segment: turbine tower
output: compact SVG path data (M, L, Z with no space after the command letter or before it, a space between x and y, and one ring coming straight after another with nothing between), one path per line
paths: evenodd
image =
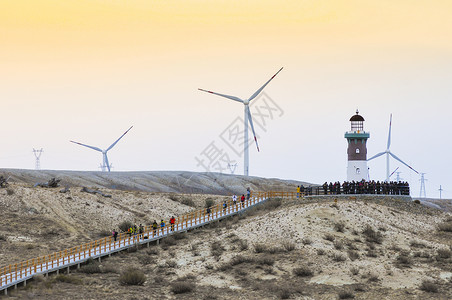
M105 150L100 149L100 148L88 145L73 141L70 141L70 142L83 146L87 147L96 151L98 151L102 153L103 157L103 161L101 166L102 172L104 172L108 170L109 173L110 171L110 166L107 155L107 152L113 148L126 133L131 130L133 126L131 126L128 130L121 135L118 139Z
M416 173L419 174L419 172L418 172L410 166L404 162L394 154L390 151L391 139L392 116L392 115L391 113L390 117L390 121L388 138L387 149L383 152L379 153L372 157L367 160L369 161L385 154L386 154L386 181L389 182L390 172L390 166L389 162L390 156L394 158L396 160L400 162Z
M40 170L40 158L43 151L42 147L40 150L35 150L33 147L33 152L35 156L36 159L35 164L35 170Z
M442 192L443 190L441 184L439 189L440 195L440 199L442 199Z
M260 88L252 95L247 99L243 99L233 96L226 95L198 88L198 90L209 93L213 94L233 100L244 104L244 175L247 176L249 175L249 160L248 137L248 122L251 127L254 137L258 152L259 152L259 148L258 144L250 111L249 106L250 101L251 101L259 95L266 86L283 68L282 68L274 75Z

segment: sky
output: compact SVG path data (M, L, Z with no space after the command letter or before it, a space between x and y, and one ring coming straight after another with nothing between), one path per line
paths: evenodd
M2 130L0 168L35 169L34 148L44 150L40 159L42 169L100 171L101 153L68 142L72 140L105 149L131 126L132 130L107 154L114 171L159 170L215 171L231 173L226 163L237 166L234 174L243 174L243 157L239 138L244 105L197 90L202 88L247 99L283 66L284 68L251 104L260 151L250 143L250 175L320 183L346 179L347 145L344 134L350 127L349 119L357 109L365 119L365 130L370 132L368 143L368 157L385 150L388 136L389 116L393 114L391 151L420 172L425 172L427 197L438 197L441 184L443 198L452 198L451 117L452 76L451 1L433 0L349 0L223 1L189 0L185 1L103 0L0 0L0 105ZM392 160L391 171L399 167L400 177L412 185L412 196L420 196L420 176ZM383 180L386 172L385 157L368 162L371 179Z

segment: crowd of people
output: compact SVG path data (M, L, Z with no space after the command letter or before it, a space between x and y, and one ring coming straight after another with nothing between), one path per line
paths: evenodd
M325 182L322 186L314 187L305 187L301 185L297 187L297 198L301 195L316 195L347 194L375 194L398 195L410 195L410 190L408 182L396 181L392 181L388 182L384 181L367 181L363 180L361 181L345 181L342 183L338 182Z
M400 181L399 182L393 181L388 182L384 181L367 181L363 180L361 181L345 181L341 184L340 182L330 183L325 182L322 186L323 194L375 194L398 195L409 195L410 191L408 182L404 182Z

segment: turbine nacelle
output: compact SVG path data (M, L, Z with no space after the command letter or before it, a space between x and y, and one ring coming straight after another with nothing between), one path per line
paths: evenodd
M114 143L110 145L107 149L103 150L97 147L92 146L73 141L70 141L70 142L83 146L102 153L103 157L103 163L102 161L101 168L103 172L106 168L110 173L110 169L111 165L108 160L107 153L110 150L121 140L123 136L129 132L133 127L132 125L128 130L121 135Z

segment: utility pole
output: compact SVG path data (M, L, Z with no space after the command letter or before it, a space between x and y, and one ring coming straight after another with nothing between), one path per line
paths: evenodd
M234 164L228 163L228 167L230 170L232 175L233 174L234 174L235 171L237 166L237 163Z
M426 173L420 173L421 177L420 182L421 180L420 191L420 198L426 198L425 181L427 181L424 176Z
M40 170L40 158L43 151L43 149L37 150L33 148L33 152L35 156L36 159L35 164L35 170Z

